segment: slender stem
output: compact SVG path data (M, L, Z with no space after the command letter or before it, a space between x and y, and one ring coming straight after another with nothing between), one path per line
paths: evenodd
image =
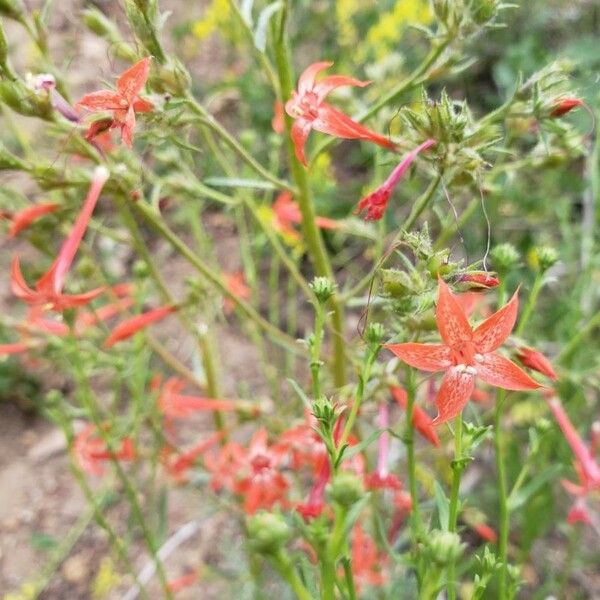
M414 425L413 420L415 401L415 388L413 378L412 370L408 368L408 373L406 383L407 398L406 421L404 436L404 440L407 450L407 462L409 486L412 506L411 513L411 524L413 549L416 549L418 543L421 536L423 527L420 510L417 486Z
M434 64L451 41L445 40L431 49L428 55L418 67L405 79L400 82L381 97L365 110L353 117L357 122L362 122L374 115L385 106L398 99L402 94L415 87L427 76L427 72ZM337 141L337 138L328 138L321 143L315 150L312 157L312 161L320 154L330 147L333 143Z
M300 579L293 565L288 556L283 553L280 549L277 554L273 557L273 564L282 577L290 586L299 600L313 600L313 598Z
M209 128L229 147L237 153L240 158L258 174L278 188L287 190L293 193L296 191L290 184L271 173L256 160L229 132L192 97L188 96L187 101L193 112L199 116L202 124Z
M370 347L367 350L367 355L363 371L360 375L350 413L346 422L340 439L337 445L338 449L342 448L346 443L353 428L361 404L364 398L364 390L370 378L371 370L379 351L379 347L374 349Z
M414 204L410 214L403 226L404 231L409 231L423 212L428 206L432 200L435 192L442 178L441 172L430 184L426 190Z
M535 280L517 327L515 331L515 335L520 336L522 333L535 307L540 292L543 286L543 272L539 271L536 275Z
M507 558L509 525L510 520L507 491L507 485L505 469L503 457L503 443L501 427L501 420L506 393L504 389L497 389L494 425L494 443L499 505L499 528L498 551L500 563L498 598L502 600L506 597L506 590L508 566Z
M286 113L285 117L286 137L286 146L289 165L297 188L295 194L302 216L302 228L306 244L317 275L333 279L333 271L323 241L320 231L316 224L316 217L313 203L310 192L306 170L296 157L291 135L292 119ZM343 328L344 322L342 305L335 293L329 301L332 315L333 337L333 363L332 367L335 386L340 387L345 384L346 378L345 343L343 337ZM293 87L292 70L288 54L287 31L287 20L289 5L286 0L282 10L279 31L276 36L275 49L276 61L282 96L284 99L290 97Z
M600 327L600 310L587 321L569 341L563 348L557 359L557 363L565 363L578 348L585 339L595 328Z
M312 343L311 346L311 361L310 365L312 378L313 397L316 401L321 395L320 387L321 347L323 336L323 326L325 317L323 307L320 302L317 301L315 305L315 325Z
M464 467L462 453L462 415L458 415L455 420L454 441L455 441L454 456L454 460L452 464L453 474L449 508L448 525L448 531L452 532L456 532L459 509L459 497L461 478ZM454 600L456 596L455 565L455 560L450 560L448 567L448 578L447 582L448 600Z
M267 321L248 303L231 292L221 278L208 267L196 255L159 217L153 210L142 202L137 202L133 206L138 213L176 250L212 285L222 294L228 297L246 317L252 321L266 333L270 335L276 342L298 354L302 352L295 340Z

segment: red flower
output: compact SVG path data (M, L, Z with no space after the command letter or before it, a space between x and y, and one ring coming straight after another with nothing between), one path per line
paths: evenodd
M8 232L9 237L14 238L19 232L28 227L39 218L45 215L56 211L60 205L53 203L49 203L45 204L41 204L33 205L15 214L11 218L12 222Z
M456 283L459 284L460 288L466 291L471 290L484 290L496 287L500 284L500 280L496 277L486 272L470 272L458 276Z
M191 586L199 580L199 571L192 571L177 578L169 580L168 584L168 588L171 593L176 593L186 588Z
M517 356L519 360L523 365L548 377L553 380L557 380L558 376L549 360L540 352L530 347L520 347L517 353Z
M524 390L542 387L511 361L496 353L496 349L508 338L514 326L518 311L518 298L516 292L508 303L476 328L472 329L462 308L440 277L436 313L437 326L444 344L425 344L415 343L393 344L385 346L402 360L413 367L430 372L445 371L445 375L435 400L439 412L433 424L444 423L460 414L473 392L476 377L491 385L510 390Z
M224 437L224 432L217 432L204 439L200 440L185 450L174 454L171 449L167 447L163 449L161 456L161 460L167 472L179 482L187 482L188 472L198 458L207 452L206 451L220 441Z
M429 416L423 409L416 404L413 404L413 416L412 420L415 428L418 432L434 446L439 447L440 441L433 424L433 420ZM396 386L391 386L390 390L395 401L406 411L408 402L407 393L403 388Z
M240 403L232 400L218 399L200 397L180 394L185 384L176 377L171 377L166 382L163 387L158 399L158 407L162 414L169 418L185 418L197 411L233 411L240 408Z
M318 62L311 65L303 72L298 81L298 90L292 92L292 98L286 102L285 107L287 114L295 120L290 134L295 147L296 156L303 165L307 165L304 148L307 139L311 129L334 136L346 139L357 139L368 140L387 148L395 149L395 144L385 137L368 129L345 114L339 111L324 101L326 96L335 89L342 86L353 86L364 87L370 83L349 77L338 75L329 76L324 78L317 83L315 79L319 72L333 65L333 62Z
M327 457L322 461L321 468L317 478L311 489L307 503L301 503L296 506L296 509L301 515L306 522L321 515L325 507L325 490L331 475L331 469L329 460Z
M364 532L359 523L354 528L351 548L352 572L358 589L362 585L380 586L384 584L387 578L382 570L387 558L383 553L378 552L376 545L373 539Z
M383 216L392 193L402 177L410 167L420 152L427 149L436 143L434 139L428 139L404 157L398 165L394 169L390 175L379 188L362 199L360 201L355 212L359 213L367 209L365 220L380 220Z
M73 450L75 458L83 470L92 475L102 475L104 472L104 463L109 460L131 461L136 458L136 454L135 447L131 438L123 438L119 450L113 451L108 449L103 439L98 436L96 427L92 424L88 424L77 436L75 440Z
M113 120L110 126L120 128L123 141L126 145L131 146L136 112L151 112L155 106L149 101L138 96L148 79L151 57L146 57L121 74L117 81L117 91L103 90L87 94L79 101L78 105L92 112L111 111ZM96 131L97 123L93 123L85 138L87 139L92 135L92 127Z
M163 319L177 309L175 306L165 305L148 311L125 320L118 324L112 331L105 341L104 346L109 348L118 342L122 341L131 337L137 332L143 329L149 325Z
M257 510L263 508L269 511L276 504L285 502L285 496L289 485L286 479L279 470L279 457L267 443L267 429L261 428L253 436L247 449L233 442L227 444L215 455L208 455L205 460L205 465L208 471L212 473L211 487L216 490L225 488L243 498L243 509L248 514L254 514Z
M553 108L550 113L550 117L557 118L584 104L583 100L574 97L572 98L565 98L557 102Z
M498 537L497 532L490 526L485 523L481 522L474 525L473 524L473 528L478 535L485 541L493 543L497 541Z
M0 344L0 356L16 354L25 352L30 348L27 344L23 342L15 342L17 343Z
M301 238L292 225L302 223L302 215L298 203L293 200L290 192L284 191L278 195L273 205L273 209L275 220L275 227L280 233L289 235L293 240ZM315 220L318 227L331 230L339 228L340 224L335 220L325 217L317 216Z
M239 272L223 274L223 280L228 290L236 297L240 299L249 299L251 296L251 288L246 284L244 272ZM226 314L230 314L235 308L235 304L231 297L225 297L223 303L223 307Z
M83 312L78 314L76 320L76 329L80 331L101 321L105 321L120 314L135 304L134 298L130 297L125 297L113 302L109 303L91 312Z
M63 244L56 259L50 268L36 283L35 289L31 289L25 281L20 269L19 258L15 256L12 263L11 276L11 287L15 296L27 303L33 305L42 305L57 311L84 305L102 293L105 288L98 288L86 293L75 295L67 295L62 293L65 279L86 229L102 189L109 175L107 170L103 167L98 167L94 173L90 189L70 234Z

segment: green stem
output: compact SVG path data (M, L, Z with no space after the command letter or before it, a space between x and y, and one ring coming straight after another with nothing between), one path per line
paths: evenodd
M494 425L494 442L499 504L499 528L498 551L500 563L498 598L502 600L506 597L506 589L508 566L508 559L507 555L508 545L508 537L510 518L507 491L507 486L506 475L503 457L503 443L501 425L501 420L506 393L504 389L498 389L496 396L496 401Z
M290 586L299 600L313 600L313 598L300 579L293 565L288 556L284 554L282 550L279 550L273 558L273 564L281 576Z
M325 315L321 303L317 301L315 305L315 325L312 344L311 347L311 361L310 366L312 378L313 390L313 397L316 401L321 397L320 384L321 352L321 347L323 336L323 328Z
M598 311L585 323L563 348L557 359L557 363L565 363L578 348L585 339L595 328L600 327L600 311Z
M416 548L422 533L423 526L421 518L418 496L416 470L415 441L413 417L415 402L415 389L412 374L412 370L410 370L406 381L407 395L406 423L404 436L404 440L407 450L407 461L409 488L412 503L411 518L412 540L414 550Z
M142 202L138 202L132 205L136 211L146 220L148 224L164 238L176 250L214 287L222 294L230 298L236 306L246 317L252 321L261 329L272 337L274 341L296 353L301 354L301 350L295 340L267 321L248 303L231 292L221 278L209 268L196 255L163 221L152 209Z
M296 156L291 135L292 119L286 113L285 117L286 135L286 146L289 164L297 189L294 193L302 215L302 228L306 245L318 276L328 277L333 280L333 271L323 241L320 231L316 224L316 217L308 183L307 172ZM331 309L333 332L333 351L334 355L332 369L336 387L341 387L345 384L346 378L345 342L343 336L344 319L342 306L336 294L329 300ZM286 0L282 10L280 27L276 37L275 47L276 61L282 96L285 99L291 97L293 86L292 70L288 54L287 31L287 19L289 4Z
M539 271L536 275L535 280L517 327L515 331L515 336L520 336L522 333L535 307L540 292L543 286L543 272Z
M449 508L448 525L448 531L455 533L457 529L457 524L459 509L459 497L461 478L464 467L462 453L462 415L458 415L455 420L454 442L455 440L454 459L452 464L453 474ZM448 569L448 578L447 582L448 600L455 600L456 596L455 565L455 560L453 559L449 562Z
M249 166L258 174L274 185L279 189L283 189L295 193L296 190L288 183L280 179L275 175L271 173L264 167L211 115L207 112L205 108L201 105L192 97L188 96L186 99L193 112L200 117L201 122L210 129Z
M430 184L426 190L414 204L410 214L403 226L404 231L409 231L423 212L429 205L433 198L435 192L442 178L441 172Z

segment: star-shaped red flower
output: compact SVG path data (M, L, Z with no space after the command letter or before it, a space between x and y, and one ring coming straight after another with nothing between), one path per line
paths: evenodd
M292 98L286 102L285 107L287 114L295 120L291 133L296 155L299 161L306 166L307 162L304 150L305 143L312 129L337 137L348 139L359 139L371 141L386 148L395 149L395 144L384 136L370 130L324 101L327 95L332 91L341 86L352 86L365 87L371 82L358 80L347 76L337 75L325 77L318 82L315 81L317 74L324 69L332 66L333 62L318 62L309 65L299 78L297 91L292 91Z
M524 390L542 387L513 362L495 352L509 336L515 324L518 311L518 298L516 292L508 303L473 330L460 304L440 278L435 320L444 344L428 344L414 343L390 344L385 346L410 366L429 372L445 371L445 375L435 400L439 412L433 424L444 423L460 414L473 392L476 377L491 385L509 390Z
M146 83L149 74L151 57L146 57L121 74L117 81L117 91L107 90L101 90L87 94L79 101L78 105L92 112L101 112L108 111L113 113L113 121L111 126L120 128L123 141L128 146L132 145L133 130L135 126L135 112L149 112L153 110L154 106L151 102L139 96ZM90 126L90 132L94 131L95 123Z

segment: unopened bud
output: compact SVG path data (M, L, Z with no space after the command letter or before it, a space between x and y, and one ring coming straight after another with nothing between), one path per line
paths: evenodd
M21 20L25 11L25 7L22 0L0 0L0 15L16 20Z
M99 10L95 8L90 8L83 11L83 20L86 27L95 34L101 37L111 37L115 35L119 35L116 25Z
M553 107L550 113L550 117L555 118L560 117L574 109L584 104L583 100L573 97L571 98L564 98L556 102Z
M498 245L492 249L491 254L492 262L495 268L501 275L509 272L512 268L516 266L519 261L519 254L512 244L508 243L504 243Z
M473 271L459 275L456 281L456 286L459 291L469 291L473 290L477 291L491 289L498 286L500 282L500 280L492 274L484 271Z
M289 539L291 534L289 526L281 515L267 512L260 512L249 518L247 524L248 536L251 544L255 551L264 554L273 554L283 546Z
M433 0L432 4L434 13L437 18L442 22L444 22L447 20L449 13L449 0Z
M140 279L144 279L148 277L150 272L148 265L144 260L138 260L134 263L132 271L135 278Z
M365 333L365 337L368 343L374 345L380 344L384 337L385 333L385 329L383 324L376 322L372 322L367 325Z
M540 271L544 272L554 266L558 262L559 258L559 254L557 250L552 247L545 246L535 248L534 252L535 260Z
M335 290L335 283L330 279L326 277L315 277L310 285L318 301L322 304L326 303L328 299L332 296Z
M337 474L329 489L329 494L332 500L344 508L349 508L360 500L364 496L365 492L362 479L350 472L344 471Z
M456 561L462 554L466 544L461 543L460 536L456 533L448 531L435 530L430 533L429 540L429 547L433 560L441 566L444 566Z
M470 8L472 17L474 22L479 25L483 25L493 20L497 13L499 4L498 0L472 0Z

